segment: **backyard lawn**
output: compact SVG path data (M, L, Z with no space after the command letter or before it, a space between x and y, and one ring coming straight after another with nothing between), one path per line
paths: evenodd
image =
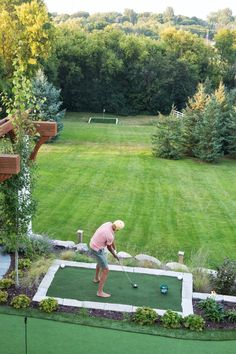
M33 223L33 232L46 234L51 238L76 241L76 230L84 229L84 242L88 242L91 235L100 224L108 220L123 219L127 225L117 237L118 250L126 251L132 254L147 253L156 257L162 261L176 260L179 249L185 251L187 262L195 251L202 247L209 252L209 266L216 266L227 256L235 259L236 251L236 161L224 160L217 164L212 165L189 159L175 161L153 158L151 148L151 136L156 129L152 124L156 117L126 117L119 119L119 125L105 124L87 124L89 115L67 113L64 123L64 130L60 138L56 143L43 145L38 156L38 179L35 194L38 201L38 211Z

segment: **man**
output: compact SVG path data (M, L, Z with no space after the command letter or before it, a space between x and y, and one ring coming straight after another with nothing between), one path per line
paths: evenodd
M97 296L105 298L112 296L110 294L103 291L103 288L109 272L108 264L104 249L106 247L115 258L119 261L119 257L116 254L116 248L114 240L115 238L115 232L116 232L124 228L125 225L123 221L117 220L113 222L107 222L101 225L95 232L90 241L90 246L91 252L97 262L96 271L95 276L93 281L98 284Z

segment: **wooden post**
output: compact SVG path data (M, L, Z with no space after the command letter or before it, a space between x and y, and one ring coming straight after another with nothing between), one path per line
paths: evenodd
M178 261L180 264L184 264L184 252L183 251L179 251L178 254Z
M83 241L83 230L77 230L78 243L82 243Z

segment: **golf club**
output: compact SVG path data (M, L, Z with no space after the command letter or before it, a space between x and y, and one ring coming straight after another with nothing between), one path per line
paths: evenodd
M120 260L118 261L120 265L121 266L124 273L131 284L133 288L137 289L138 287L138 285L136 283L132 282L131 278L129 276Z

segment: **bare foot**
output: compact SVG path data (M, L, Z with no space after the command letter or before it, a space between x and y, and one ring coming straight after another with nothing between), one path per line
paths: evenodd
M100 281L100 279L93 279L94 284L95 283L99 283Z
M97 291L97 295L98 297L107 298L111 296L112 295L104 292L98 293Z

